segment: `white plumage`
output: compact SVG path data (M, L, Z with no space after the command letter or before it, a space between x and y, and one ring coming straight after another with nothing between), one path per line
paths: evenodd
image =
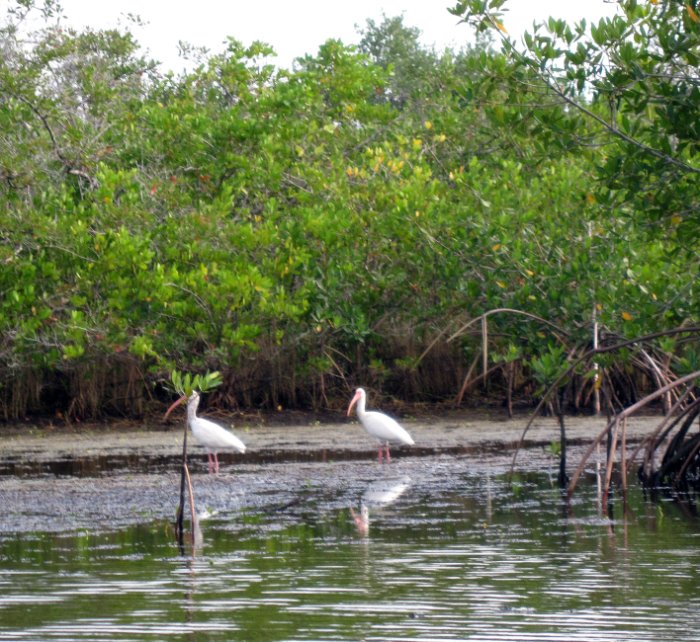
M396 420L381 412L366 410L366 393L364 389L358 388L348 407L347 415L349 416L354 405L357 404L357 415L361 423L368 433L379 441L378 460L382 463L382 445L385 449L386 461L390 462L389 444L393 443L397 444L414 445L414 441L410 435Z
M172 409L187 399L187 417L188 425L195 439L207 451L209 462L209 472L219 472L218 452L225 450L233 450L241 453L245 453L246 447L240 439L223 427L210 420L196 415L200 399L200 395L195 391L188 397L183 397L173 404L166 413L166 418Z

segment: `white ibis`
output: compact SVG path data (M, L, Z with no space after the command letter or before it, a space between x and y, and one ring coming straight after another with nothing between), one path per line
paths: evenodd
M221 426L209 420L196 415L200 399L200 395L195 391L189 397L185 395L173 403L164 415L166 419L172 410L187 399L187 421L194 437L200 445L204 447L208 455L209 465L209 473L219 472L218 452L224 450L234 450L240 453L245 453L246 447L243 442L229 431Z
M364 389L358 388L348 407L347 415L349 416L353 407L357 402L357 414L361 423L369 434L379 440L378 457L379 463L382 463L382 448L384 445L387 464L391 461L389 447L390 443L413 445L415 442L409 434L397 421L383 413L375 411L366 411L366 393Z

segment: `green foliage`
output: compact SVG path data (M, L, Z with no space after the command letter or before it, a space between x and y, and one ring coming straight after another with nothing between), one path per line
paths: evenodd
M678 358L674 368L679 376L683 376L700 371L700 347L693 345L685 345Z
M460 385L482 337L469 335L419 358L435 336L454 319L474 318L494 308L518 308L564 327L578 343L588 340L592 310L607 331L627 336L693 320L698 299L683 262L695 209L694 179L653 155L627 159L630 142L600 147L600 124L571 109L564 99L579 100L595 115L631 77L591 79L597 47L613 52L631 70L644 46L658 58L673 43L645 43L643 26L661 25L629 9L629 45L615 45L619 21L597 27L593 41L583 41L582 30L554 21L549 24L557 42L531 35L532 56L539 55L548 74L560 60L566 82L563 97L541 80L537 66L484 46L440 54L420 47L417 31L394 19L368 23L357 49L331 39L289 71L268 65L269 45L232 41L188 74L159 77L128 32L71 31L52 24L22 41L12 15L0 30L0 239L0 404L8 418L44 408L51 399L30 399L15 382L39 379L64 392L63 408L117 412L134 406L134 392L174 371L221 371L225 401L271 407L328 404L353 379L376 384L406 398L449 398ZM651 91L654 100L624 94L614 125L657 149L669 127L680 144L673 156L687 165L695 162L694 129L685 92L680 98L657 77L658 60L635 87ZM551 334L535 324L501 314L489 321L490 351L506 361L528 363L544 385L556 367ZM101 373L129 371L125 393L95 392L95 403L71 404ZM461 2L456 11L479 28L493 27L503 1ZM648 229L631 223L654 216L671 236L650 237ZM673 13L685 38L694 39L693 24ZM678 45L690 63L693 52L684 38ZM686 116L670 116L671 103Z
M584 117L592 126L589 143L604 145L607 151L599 157L596 170L600 183L598 197L610 211L629 216L664 237L678 232L678 239L696 229L700 221L700 151L697 113L700 106L697 71L700 54L700 19L693 3L661 1L640 3L635 0L619 1L617 14L589 26L585 21L573 26L552 18L524 36L525 47L520 49L503 34L504 2L484 2L477 0L460 2L451 11L478 30L500 30L504 53L518 75L526 74L573 109L564 112L555 132L561 143L578 146L585 142L578 125Z
M539 394L546 392L547 388L554 384L567 370L569 365L566 359L565 349L561 346L548 345L546 350L540 355L529 360L529 365L533 375L534 380L538 383L539 389Z
M183 373L173 370L171 373L170 378L173 389L178 395L189 397L194 390L203 393L208 392L214 388L219 386L224 382L220 373L215 371L205 373L204 375L196 374L194 376L189 373Z
M557 459L561 458L561 452L562 448L561 441L551 441L546 448L546 452L553 457Z

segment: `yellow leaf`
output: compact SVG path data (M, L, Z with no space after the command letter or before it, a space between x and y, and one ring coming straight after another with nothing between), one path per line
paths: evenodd
M417 150L421 148L422 146L422 140L418 138L414 138L416 139L413 139L412 144L413 148Z
M527 269L525 271L527 275L531 277L534 276L535 273L531 270Z
M625 312L622 313L622 318L626 321L631 321L633 317L632 316L630 313L625 311Z
M430 120L426 120L425 122L424 120L424 127L429 130L432 129L433 125L431 121Z
M496 281L496 283L501 289L505 289L506 287L506 286L503 282L499 281Z
M492 251L498 251L502 246L502 244L498 243L492 246Z
M673 225L679 225L682 221L682 217L678 214L676 214L671 217L671 221Z
M495 23L496 27L503 33L506 34L508 33L504 25L500 21L496 20Z

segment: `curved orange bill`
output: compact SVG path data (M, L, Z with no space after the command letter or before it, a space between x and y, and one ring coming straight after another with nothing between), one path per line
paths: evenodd
M183 396L174 402L167 410L163 418L163 420L167 419L169 415L176 407L188 399L187 395L183 395Z
M361 393L356 393L352 400L351 401L347 411L347 416L350 416L351 411L355 403L357 402L361 395Z

